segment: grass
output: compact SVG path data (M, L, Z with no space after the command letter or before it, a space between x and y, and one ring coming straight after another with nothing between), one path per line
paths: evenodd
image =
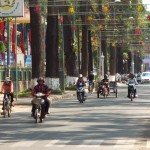
M18 97L30 97L32 95L30 90L28 89L26 89L26 90L18 92ZM63 94L64 91L62 90L52 90L51 94L59 94L59 95ZM76 90L76 86L75 85L71 85L73 86L65 87L65 90ZM16 97L16 93L14 93L14 97Z

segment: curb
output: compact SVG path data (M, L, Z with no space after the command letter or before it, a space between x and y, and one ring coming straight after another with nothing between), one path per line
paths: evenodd
M54 101L63 100L63 99L72 97L76 95L77 94L65 94L63 95L53 95L49 97L50 103L52 103ZM16 101L14 101L14 104L17 105L31 105L31 101L33 97L23 97L25 98L20 98ZM2 101L0 101L0 105L2 105ZM18 100L21 99L23 100Z

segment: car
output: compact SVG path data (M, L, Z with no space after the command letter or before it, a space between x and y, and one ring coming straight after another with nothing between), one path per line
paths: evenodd
M142 72L141 77L141 85L143 83L150 82L150 72Z

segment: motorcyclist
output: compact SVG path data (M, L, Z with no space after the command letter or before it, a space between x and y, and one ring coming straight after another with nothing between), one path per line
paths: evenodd
M50 102L47 97L48 97L51 92L51 89L45 84L43 83L45 82L43 77L39 77L37 80L37 82L38 84L34 87L32 91L32 95L35 96L33 95L39 92L45 94L46 94L43 98L45 101L46 106L45 109L45 114L49 114L49 110ZM35 108L34 103L36 101L36 97L34 97L31 102L32 106L32 117L35 109L34 106Z
M104 76L104 79L102 79L102 84L105 85L108 91L108 94L110 94L110 90L109 83L108 75L106 73Z
M94 88L94 76L93 71L90 71L90 73L87 78L88 81L89 79L89 82L92 82Z
M14 99L13 92L13 83L10 79L10 77L6 77L1 89L1 93L4 93L4 98L6 98L6 94L11 97L11 106L14 106L14 102L13 104L14 100L13 97ZM3 106L2 109L3 111Z
M82 74L80 74L76 84L77 87L81 86L80 85L81 83L83 87L86 86L85 81L84 82ZM84 95L86 98L86 94L84 89Z
M128 79L127 85L132 84L134 84L134 89L135 95L134 93L134 98L138 96L137 95L136 85L138 85L137 79L136 79L134 74L131 73L129 76L129 81ZM131 93L129 86L128 87L128 93L127 97L130 98L130 91Z

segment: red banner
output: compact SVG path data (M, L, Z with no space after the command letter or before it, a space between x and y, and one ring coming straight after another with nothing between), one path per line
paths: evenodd
M3 21L1 22L0 23L0 41L4 41L4 21Z
M12 35L12 53L15 54L15 50L16 42L16 26L17 25L13 24Z
M25 53L24 46L24 41L22 31L20 34L20 45L22 53Z

